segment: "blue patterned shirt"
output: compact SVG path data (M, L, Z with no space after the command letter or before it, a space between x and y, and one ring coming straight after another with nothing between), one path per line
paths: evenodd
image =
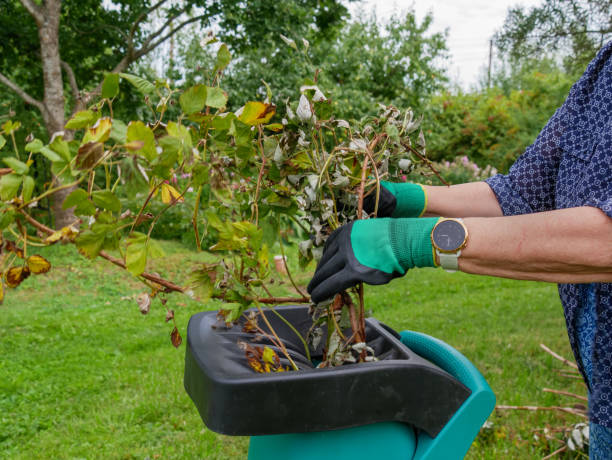
M612 218L612 41L603 47L578 82L574 84L566 101L555 113L533 143L514 164L507 175L496 175L486 181L494 191L505 216L584 206L596 207ZM595 299L595 315L589 307L588 296L584 295L586 286L578 284L559 284L559 291L564 310L570 343L582 374L586 377L585 366L589 366L590 416L592 422L612 428L612 283L593 283L590 296ZM590 335L591 346L586 350L580 350L580 344L584 342L577 335L583 331L583 324L594 321L594 333ZM590 354L590 362L582 362L581 352Z

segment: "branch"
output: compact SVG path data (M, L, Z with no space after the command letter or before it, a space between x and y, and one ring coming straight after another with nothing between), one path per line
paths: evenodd
M543 344L540 344L540 347L545 351L558 360L571 367L578 370L578 366L576 364L569 361L551 350Z
M15 83L7 77L0 72L0 82L1 82L16 93L23 100L27 103L34 106L40 110L42 114L46 116L47 112L46 108L42 102L35 99L31 96Z
M134 53L135 55L135 60L146 54L158 46L169 38L187 25L207 17L207 15L199 15L183 22L169 32L165 35L156 41L150 44L149 40L138 50ZM158 33L156 32L154 35Z
M152 6L148 9L139 15L130 29L129 35L132 40L134 38L133 37L139 24L151 13L153 12L165 3L168 0L161 0L156 4Z
M588 398L584 396L578 395L573 393L560 390L556 390L547 388L543 388L543 391L566 396L573 397L580 400L584 401L588 401Z
M584 418L588 418L585 412L580 410L568 407L552 406L541 407L543 406L517 406L501 405L497 405L494 409L501 410L517 410L540 411L559 411L568 413L579 416Z
M39 27L42 26L45 21L44 13L42 8L34 3L32 0L20 0L21 3L26 9L29 13L34 19Z
M415 149L410 145L406 143L402 143L402 146L414 154L425 163L441 182L448 187L450 184L441 177L439 173L434 167L431 161Z
M74 72L70 65L65 61L61 60L61 65L65 72L66 72L73 96L78 105L82 98L81 97L77 82L75 76Z
M186 292L184 288L170 281L164 279L156 275L144 272L140 276L145 279L163 286L167 292ZM291 297L271 297L267 298L253 299L262 304L276 304L299 303L310 303L310 299L303 297L299 298ZM30 224L43 233L50 235L56 232L56 231L37 221L20 208L18 211ZM110 255L103 251L100 251L99 256L120 267L126 270L126 266L123 260ZM222 300L222 297L215 297Z

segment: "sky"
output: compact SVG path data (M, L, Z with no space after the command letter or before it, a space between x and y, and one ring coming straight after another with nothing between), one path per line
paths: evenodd
M448 75L452 81L467 89L477 84L479 76L485 75L489 57L489 41L493 35L503 24L508 8L517 5L529 7L541 4L543 0L396 0L364 0L360 2L348 4L352 15L362 9L368 12L375 9L378 20L383 21L390 16L406 11L413 5L418 19L421 20L428 11L433 11L433 24L431 28L433 32L443 31L448 28L448 35L447 44L450 54L450 59L448 63Z

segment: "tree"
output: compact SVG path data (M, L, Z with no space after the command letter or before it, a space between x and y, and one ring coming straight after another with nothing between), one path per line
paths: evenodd
M296 87L305 84L312 84L316 71L319 84L331 89L330 97L337 103L336 115L343 118L359 119L376 113L377 103L390 103L397 107L421 110L427 100L447 82L443 65L447 52L444 34L428 31L433 19L430 13L419 23L413 10L402 17L393 17L385 25L378 24L375 17L360 18L322 33L316 28L294 28L281 38L278 34L264 39L256 46L242 52L226 73L224 85L230 92L230 105L252 98L265 96L266 90L263 80L273 89L276 104L282 111L286 99L293 96ZM183 75L187 84L198 82L204 78L200 70L194 71L193 63L208 60L207 53L195 40L189 45L183 47L182 63L187 70Z
M179 2L138 0L116 0L111 3L97 0L45 0L39 3L34 0L1 0L0 7L0 82L40 113L48 135L63 130L67 116L85 108L102 90L102 76L104 72L120 73L189 25L195 23L205 26L217 22L232 29L227 32L229 42L244 50L279 28L284 31L297 21L307 19L324 28L342 19L348 10L335 0L310 0L290 1L252 0L241 2L226 0L211 2L204 0L184 0ZM73 222L73 215L60 207L71 189L65 189L54 194L52 206L56 227L62 227ZM259 14L278 7L284 14ZM162 19L159 24L152 24L150 20L157 13ZM71 101L66 101L65 89L70 87Z
M521 6L510 8L502 29L495 35L495 42L500 51L514 61L519 63L526 59L554 55L561 57L566 71L574 76L580 75L604 43L612 38L612 0L545 0L541 5L528 10Z

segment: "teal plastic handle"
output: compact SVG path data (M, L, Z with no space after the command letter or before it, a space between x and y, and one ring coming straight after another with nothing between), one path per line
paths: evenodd
M434 439L424 433L419 433L414 460L446 460L461 459L465 456L481 427L495 407L496 398L490 387L478 369L463 355L455 349L440 340L422 333L411 331L403 331L401 335L401 341L419 355L437 365L459 380L473 392L452 418Z

